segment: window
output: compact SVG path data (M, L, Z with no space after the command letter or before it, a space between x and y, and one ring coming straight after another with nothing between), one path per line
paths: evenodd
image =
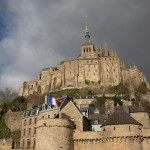
M89 63L89 61L86 62Z
M44 116L42 116L42 119L44 119Z
M97 125L99 122L99 120L94 120L94 124Z
M91 48L89 48L89 52L91 52Z
M91 63L93 63L93 60L91 60Z
M50 118L50 115L48 115L48 118Z
M26 120L24 120L24 126L26 126Z
M34 120L34 124L37 124L37 117L35 117Z
M86 49L87 51L88 53L88 48Z
M25 143L24 138L22 141L22 146L24 149Z
M115 126L114 129L115 131Z
M29 125L33 124L32 123L32 119L29 119Z
M27 147L30 147L31 142L30 139L27 139Z
M114 71L115 73L115 68Z
M23 134L25 137L26 133L26 129L24 129Z
M95 73L92 74L95 76Z
M31 128L29 128L28 133L28 135L31 135Z
M34 135L36 135L36 127L34 127Z
M85 53L85 49L84 47L84 51Z
M36 139L34 137L33 143L33 147L35 147L36 143Z

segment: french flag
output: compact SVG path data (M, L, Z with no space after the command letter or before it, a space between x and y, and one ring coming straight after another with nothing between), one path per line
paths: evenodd
M52 97L53 96L48 96L48 105L57 105L58 107L58 100Z

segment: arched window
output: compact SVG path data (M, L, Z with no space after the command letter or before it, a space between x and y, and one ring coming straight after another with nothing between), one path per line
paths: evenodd
M86 49L88 53L88 48L86 48Z
M91 52L91 48L89 48L89 52Z

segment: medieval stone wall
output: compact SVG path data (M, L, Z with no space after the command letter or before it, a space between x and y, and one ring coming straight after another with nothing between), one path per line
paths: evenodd
M10 110L6 113L5 118L5 122L8 128L12 131L21 130L21 124L23 115L23 111L15 112L13 112Z
M130 113L131 118L132 117L143 125L143 128L150 128L150 124L149 115L148 116L147 112L137 112L135 113Z

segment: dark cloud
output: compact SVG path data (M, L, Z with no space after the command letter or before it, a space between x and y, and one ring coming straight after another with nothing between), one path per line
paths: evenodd
M103 46L105 41L107 41L109 48L116 49L121 60L124 60L127 66L135 64L139 67L139 69L145 73L150 81L150 70L149 72L150 65L149 60L150 52L149 48L150 38L150 18L149 20L150 12L150 1L148 0L104 0L98 1L100 0L76 0L72 1L66 0L21 0L6 0L8 1L0 0L0 24L6 25L3 28L3 36L0 31L0 53L0 81L1 87L10 86L18 89L22 82L26 80L31 80L37 78L38 72L45 67L56 66L60 61L77 57L80 53L80 47L84 39L85 17L88 14L88 24L90 29L91 39L94 45L98 47Z

